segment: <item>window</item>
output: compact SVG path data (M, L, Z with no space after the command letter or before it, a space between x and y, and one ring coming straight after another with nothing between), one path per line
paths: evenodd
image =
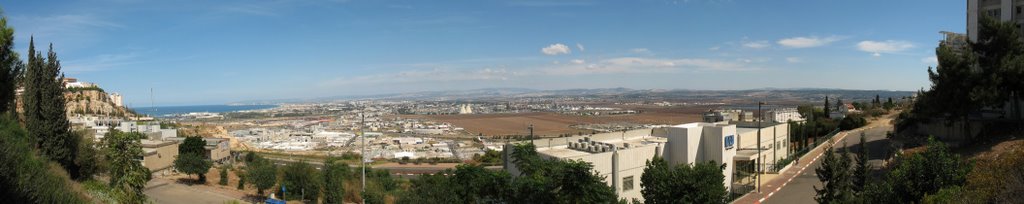
M1021 6L1017 6L1016 9L1016 14L1021 14L1022 12L1022 8Z
M634 187L633 183L634 179L634 176L628 176L623 178L623 191L625 191L632 190Z

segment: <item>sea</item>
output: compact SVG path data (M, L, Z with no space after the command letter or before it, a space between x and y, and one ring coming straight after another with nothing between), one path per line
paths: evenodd
M170 115L181 114L185 114L195 112L200 112L221 113L230 112L251 110L268 109L278 107L277 105L196 105L192 106L170 106L146 107L132 108L138 113L158 117L166 117Z

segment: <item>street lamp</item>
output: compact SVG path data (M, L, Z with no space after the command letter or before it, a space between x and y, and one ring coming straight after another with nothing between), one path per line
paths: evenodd
M359 115L361 119L360 121L359 132L361 139L362 143L361 152L361 156L360 160L362 168L362 176L361 180L362 184L361 191L362 203L365 203L365 195L366 191L365 190L366 184L365 180L366 172L366 160L365 162L366 156L366 149L365 134L363 128L365 124L365 115L361 112Z
M758 114L757 121L758 119L757 140L756 142L758 154L757 159L757 168L755 171L756 176L755 177L757 184L756 188L758 193L760 193L761 180L760 179L763 168L764 170L763 164L763 160L761 156L761 133L763 116L762 109L762 105L767 104L764 101L758 102Z

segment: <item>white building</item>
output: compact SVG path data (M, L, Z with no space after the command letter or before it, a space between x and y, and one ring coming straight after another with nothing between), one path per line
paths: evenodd
M111 102L118 107L123 107L123 96L116 92L109 95L109 97Z
M459 106L459 114L471 114L473 113L471 104L463 104Z
M657 155L662 157L672 165L710 162L727 165L723 173L725 177L723 185L732 192L744 193L753 189L753 177L749 176L753 171L770 171L775 162L788 156L788 125L784 123L766 123L760 128L761 140L757 141L758 129L755 123L709 123L701 122L672 126L563 138L541 139L532 141L537 147L537 152L543 157L554 159L579 160L591 163L598 174L605 177L605 182L612 187L620 199L630 200L634 199L643 200L641 192L640 179L647 161ZM505 169L513 175L518 175L519 171L509 159L510 151L514 148L505 147ZM763 168L757 168L759 162Z
M798 111L797 108L775 108L765 112L766 116L766 121L778 123L785 123L790 121L797 122L801 122L805 120Z

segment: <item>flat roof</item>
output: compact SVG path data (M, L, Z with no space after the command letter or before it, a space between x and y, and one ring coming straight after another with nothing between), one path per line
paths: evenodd
M633 135L624 134L621 132L614 132L610 133L603 133L594 135L576 136L561 138L542 139L534 140L538 152L545 155L560 158L569 158L592 154L606 153L604 152L591 152L567 148L569 142L576 142L585 137L590 137L590 140L608 144L612 144L619 148L624 148L625 144L629 144L631 148L635 148L667 142L667 138L652 136L649 134L643 134L637 135L635 131ZM648 129L640 129L641 132Z
M142 147L147 148L156 148L165 146L170 145L176 143L176 141L156 140L143 139L141 142Z

